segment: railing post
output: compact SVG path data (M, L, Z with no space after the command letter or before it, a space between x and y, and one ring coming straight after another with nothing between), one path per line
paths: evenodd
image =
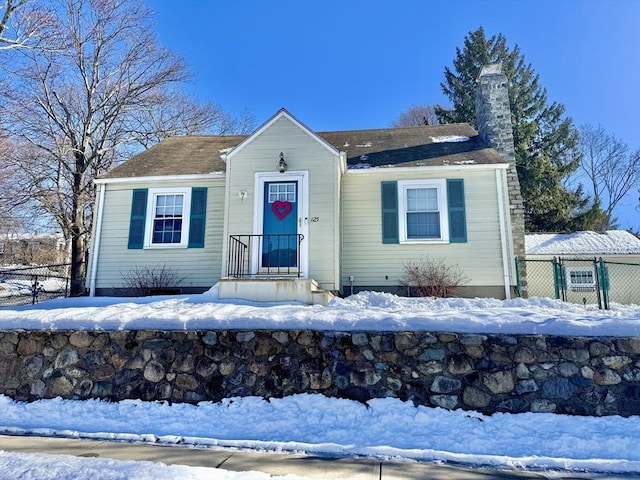
M297 260L296 260L298 268L298 278L300 278L301 274L301 265L300 261L301 257L301 245L303 238L304 238L302 234L298 234L297 239Z
M604 305L604 309L609 309L609 284L608 271L604 261L601 256L597 264L596 275L598 279L602 293L602 297Z
M561 277L561 268L558 261L554 255L552 262L553 267L554 281L555 299L560 299Z
M597 260L594 256L593 263L593 268L596 293L598 304L599 309L603 309L602 303L601 286L599 269Z
M229 236L228 241L228 253L227 258L226 273L228 277L232 276L231 272L231 268L233 255L233 249L232 236Z

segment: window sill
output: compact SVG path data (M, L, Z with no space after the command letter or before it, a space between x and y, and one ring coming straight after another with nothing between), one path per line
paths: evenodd
M398 242L401 244L448 244L450 243L448 239L406 239L402 240L402 239Z
M177 244L160 244L158 245L146 245L142 248L148 250L155 250L176 249L187 249L189 245Z
M595 286L570 286L569 289L573 292L595 292L596 290Z

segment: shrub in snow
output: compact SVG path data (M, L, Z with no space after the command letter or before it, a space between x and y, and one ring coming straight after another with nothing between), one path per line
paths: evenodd
M147 266L137 266L127 272L121 273L124 284L131 296L141 296L164 293L173 290L179 290L178 286L184 278L179 276L176 271L164 264L151 267Z
M444 298L455 294L457 288L470 281L463 273L458 265L454 265L446 264L443 259L423 259L409 261L404 263L404 274L401 280L401 286L405 288L409 296L430 297Z

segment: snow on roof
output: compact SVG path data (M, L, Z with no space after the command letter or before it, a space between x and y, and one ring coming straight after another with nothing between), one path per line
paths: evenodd
M446 136L444 136L430 137L432 142L435 143L442 143L461 142L465 142L470 140L470 137L466 136L450 135Z
M563 234L529 234L525 236L525 250L527 255L640 255L640 239L625 230L611 230L603 233L585 231Z

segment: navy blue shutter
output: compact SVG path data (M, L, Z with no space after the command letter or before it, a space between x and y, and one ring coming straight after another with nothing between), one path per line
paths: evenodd
M146 189L134 189L132 196L132 203L130 219L130 226L128 244L128 249L142 249L144 244L146 214L148 190Z
M448 209L449 221L449 239L450 243L466 243L467 239L466 218L464 192L464 183L462 179L447 179L447 186Z
M398 205L397 182L393 181L386 181L381 182L382 214L382 244L395 244L399 243L398 223Z
M205 230L206 204L207 198L207 188L199 188L192 188L191 197L190 222L189 233L189 239L188 248L204 248Z

